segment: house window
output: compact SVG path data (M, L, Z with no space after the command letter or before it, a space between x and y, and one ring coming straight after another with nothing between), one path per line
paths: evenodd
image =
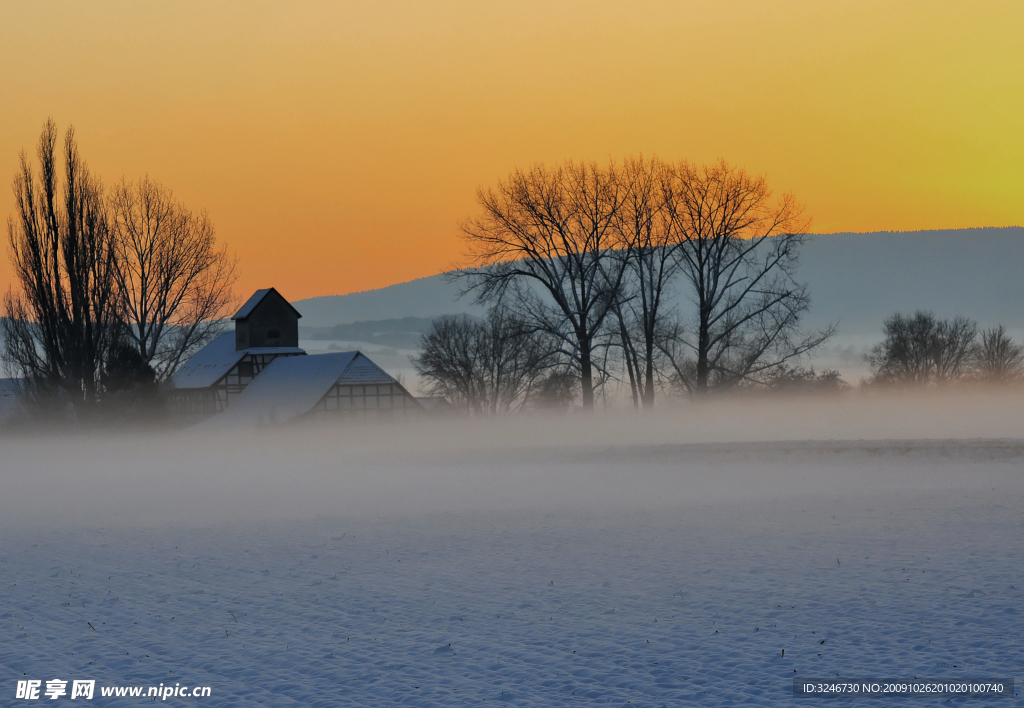
M281 331L278 329L267 329L267 339L281 339Z

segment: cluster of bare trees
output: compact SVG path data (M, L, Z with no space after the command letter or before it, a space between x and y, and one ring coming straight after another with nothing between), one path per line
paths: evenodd
M884 340L873 348L867 359L872 369L871 383L882 385L938 385L963 381L1018 382L1024 379L1024 347L1013 342L1002 326L980 331L975 321L962 317L942 321L929 312L918 311L909 316L897 313L883 322Z
M462 227L473 264L458 273L480 302L495 306L527 332L543 333L553 348L545 366L575 373L584 408L593 408L596 395L608 381L628 381L635 406L652 407L657 388L668 386L695 393L766 381L832 336L833 329L802 334L798 324L809 303L806 287L795 280L795 269L808 224L791 194L775 200L765 180L723 163L707 166L638 158L605 165L569 162L550 168L540 165L513 173L494 188L478 192L481 213ZM682 288L693 309L684 313L672 305L673 288ZM433 356L434 341L426 340L424 357ZM442 386L442 379L425 372L428 379Z
M14 182L16 213L8 222L10 256L18 287L9 289L5 296L3 363L10 374L23 379L27 395L41 407L59 409L70 403L79 415L92 411L100 400L154 388L157 382L171 375L177 366L215 334L218 321L231 301L236 262L216 242L213 227L205 214L196 214L174 199L170 191L148 178L135 182L123 181L107 193L80 156L72 129L68 130L59 150L57 128L51 119L44 125L38 148L38 174L24 152ZM59 157L63 157L63 180Z
M549 406L565 403L572 391L571 383L567 386L563 369L559 365L557 342L548 333L529 328L502 307L494 307L482 321L463 315L437 317L424 337L421 355L414 362L417 372L424 380L431 395L442 396L458 408L475 415L497 415L518 411L531 404Z

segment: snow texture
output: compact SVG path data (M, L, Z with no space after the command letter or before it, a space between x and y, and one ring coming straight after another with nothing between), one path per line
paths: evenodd
M167 700L204 706L581 705L821 705L821 699L793 699L793 677L1013 677L1024 663L1022 584L1024 456L1019 442L967 444L796 445L653 448L621 455L565 456L543 454L521 463L555 477L574 467L598 489L625 466L675 468L677 488L701 488L709 479L738 489L763 471L778 492L752 495L661 495L661 504L628 498L594 502L583 488L577 498L491 509L466 503L417 513L381 505L361 514L172 525L18 525L5 531L0 549L0 688L12 702L17 678L96 678L99 685L210 685L212 698ZM822 479L867 480L866 489L819 484ZM893 699L857 699L858 706L889 705ZM137 700L96 699L97 705L133 705Z

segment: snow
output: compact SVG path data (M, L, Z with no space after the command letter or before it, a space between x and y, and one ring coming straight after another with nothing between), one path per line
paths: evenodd
M246 355L245 351L236 349L234 332L226 332L219 335L190 358L174 375L172 380L176 388L203 388L211 386L222 377Z
M231 370L246 355L272 354L303 355L305 351L297 347L256 347L236 351L235 331L221 333L186 361L172 377L173 386L178 389L205 388L212 386Z
M598 450L560 447L443 450L452 440L407 455L399 442L376 464L367 451L382 441L377 429L365 428L328 444L319 432L287 441L262 432L263 448L225 456L241 469L217 480L188 452L175 486L156 460L134 475L116 470L139 452L182 445L179 438L121 442L105 452L86 444L81 457L96 463L59 487L42 470L61 454L35 440L14 440L3 471L10 493L0 503L3 534L0 546L0 691L13 691L17 678L96 678L99 685L210 685L209 699L169 699L212 706L523 705L770 705L815 702L791 697L793 677L1012 677L1022 664L1024 445L1019 439L845 441L619 445ZM84 502L95 514L47 509L46 489L55 507L67 496ZM412 439L428 428L395 427L388 434ZM858 705L888 705L891 699L858 699ZM35 514L13 514L19 497Z
M277 358L264 368L227 409L214 419L214 424L229 424L238 420L272 421L283 422L291 420L310 410L342 375L359 352L347 352L312 356Z

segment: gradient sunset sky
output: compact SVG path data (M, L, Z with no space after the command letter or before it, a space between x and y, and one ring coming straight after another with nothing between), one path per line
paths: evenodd
M792 191L805 203L816 232L896 230L1018 225L1024 214L1024 2L990 2L801 0L628 2L488 1L246 2L4 2L0 7L0 215L13 212L11 185L23 147L33 154L42 123L51 115L62 130L73 123L83 156L106 183L148 174L170 187L192 208L208 210L219 234L241 258L240 296L273 284L289 299L365 290L436 273L459 263L463 252L457 224L474 213L475 192L521 166L570 158L604 160L639 154L704 162L721 158L767 176L777 191ZM12 281L5 249L0 264L0 290Z

